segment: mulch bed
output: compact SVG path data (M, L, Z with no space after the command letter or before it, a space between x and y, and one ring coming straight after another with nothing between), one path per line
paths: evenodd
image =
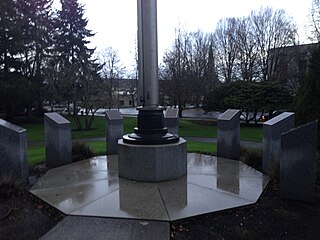
M201 240L212 239L226 239L230 240L243 239L300 239L320 239L320 184L317 185L317 196L315 204L309 204L295 201L281 200L279 196L278 181L272 181L268 186L259 200L255 205L239 208L201 216L176 222L172 225L172 239L178 240L183 239L197 239Z
M317 184L317 196L315 204L310 204L299 202L279 199L278 181L273 180L268 186L259 200L257 204L249 206L196 217L175 222L171 225L171 239L177 240L184 239L200 240L213 239L226 239L230 240L239 239L320 239L320 183ZM32 196L27 189L19 189L15 187L0 187L0 204L10 206L11 210L10 215L0 221L0 239L21 240L37 239L42 236L64 218L64 215ZM30 174L36 179L42 175L46 170L42 165L32 168Z

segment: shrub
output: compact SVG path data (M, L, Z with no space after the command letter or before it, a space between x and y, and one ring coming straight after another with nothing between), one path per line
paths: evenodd
M23 189L23 185L21 181L15 179L12 175L7 174L3 174L5 175L0 176L0 195L5 196L9 196L18 192Z
M85 143L81 142L74 142L72 146L72 161L74 162L78 161L83 160L94 157L95 155L91 148Z
M260 171L262 170L262 150L260 149L252 148L248 148L241 146L240 153L240 160L248 165L253 168Z

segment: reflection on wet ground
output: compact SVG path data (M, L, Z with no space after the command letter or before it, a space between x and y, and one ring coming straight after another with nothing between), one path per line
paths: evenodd
M159 183L147 183L131 181L117 177L117 155L96 157L91 159L71 164L48 171L32 188L30 192L44 201L68 215L124 218L171 221L208 213L251 204L256 202L269 181L268 177L241 162L202 154L188 153L188 175L177 180Z

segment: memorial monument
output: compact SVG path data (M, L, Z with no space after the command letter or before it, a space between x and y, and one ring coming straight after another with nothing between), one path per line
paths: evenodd
M133 180L140 181L148 181L155 182L176 179L186 174L187 168L187 160L186 141L178 136L167 132L169 131L164 125L164 108L159 106L158 56L157 35L157 0L137 0L138 14L138 63L139 75L138 98L139 103L137 125L133 133L123 136L123 139L119 140L119 176Z

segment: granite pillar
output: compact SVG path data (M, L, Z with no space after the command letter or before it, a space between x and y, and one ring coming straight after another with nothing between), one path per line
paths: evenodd
M167 108L164 115L164 126L168 128L168 132L172 134L178 135L179 133L179 122L178 109L176 108Z
M282 198L287 199L303 201L311 203L315 201L316 177L317 139L317 121L303 126L299 127L281 135L281 147L280 170L280 194Z
M123 134L123 118L120 112L116 110L110 110L106 111L106 136L107 150L107 154L118 154L118 140L122 138Z
M47 167L52 168L58 167L72 162L72 144L71 135L70 122L63 117L57 113L46 113L44 117L45 138L46 156L46 163Z
M294 122L295 120L294 113L289 112L285 112L271 119L263 124L263 143L262 166L262 172L267 173L278 172L279 170L280 159L281 143L281 134L290 131L294 126Z
M27 154L27 131L20 127L10 123L4 120L0 119L0 177L5 177L13 178L14 181L20 182L23 184L27 184L29 181L28 157Z
M217 124L217 156L230 159L239 160L240 156L240 111L238 110L229 109L223 113L218 119Z

